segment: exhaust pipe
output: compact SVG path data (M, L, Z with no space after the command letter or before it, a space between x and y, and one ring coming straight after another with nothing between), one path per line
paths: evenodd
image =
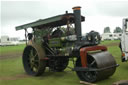
M75 24L75 32L77 37L77 41L81 41L82 34L81 33L81 9L80 11L81 7L79 6L75 7L72 8L74 12Z

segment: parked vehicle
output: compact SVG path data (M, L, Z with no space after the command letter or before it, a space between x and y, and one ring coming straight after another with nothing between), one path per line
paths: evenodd
M1 36L0 45L0 46L4 46L17 45L19 44L19 39L15 37L11 38L8 37L10 36Z
M119 40L121 36L121 33L103 33L102 36L101 40L103 41L104 40Z
M121 60L123 61L121 62L124 62L128 60L128 18L124 18L126 19L123 19L123 31L120 44L119 46L121 50L122 54Z

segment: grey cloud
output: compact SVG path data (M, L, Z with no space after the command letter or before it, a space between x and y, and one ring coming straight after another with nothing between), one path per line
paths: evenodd
M13 27L23 24L33 21L34 21L38 19L42 19L53 16L64 13L67 9L70 12L72 12L72 8L73 6L80 5L82 8L82 15L87 16L112 16L119 17L119 16L123 17L127 17L128 15L128 10L127 12L128 5L128 1L110 1L99 0L101 1L96 0L90 1L92 0L79 0L78 2L75 0L76 1L64 0L56 0L56 3L55 1L45 0L40 1L42 2L38 1L1 1L1 26L2 24L1 28L3 29L2 33L6 33L8 27L9 31L11 27L11 29L16 29Z
M50 5L49 6L47 2L41 1L42 2L38 1L2 1L1 4L1 17L2 25L8 24L8 22L12 21L16 21L21 20L19 21L28 20L38 20L36 19L44 18L56 15L57 13L60 14L59 11L60 13L62 9L59 8L59 7L51 5ZM50 4L51 4L53 3L49 3Z
M2 2L1 8L2 10L1 11L2 19L9 19L7 20L12 19L27 18L25 19L29 18L28 19L34 18L33 17L34 14L35 18L38 13L39 15L38 8L40 4L40 3L35 1L29 2L28 1L24 2L20 1L22 2L18 2L14 1L15 2L11 1L9 2Z
M99 14L106 16L111 16L124 17L128 16L128 9L127 11L128 5L128 1L99 1L101 2L96 2L95 7L96 7L98 12L99 12Z
M7 1L2 1L1 4L1 19L2 21L19 20L34 20L42 18L50 17L51 16L55 16L53 15L64 13L64 12L67 8L70 9L71 9L69 4L58 4L52 5L52 3L35 1L9 1L11 2ZM86 8L82 8L82 12L86 15L91 16L99 15L104 16L128 16L128 10L127 12L128 5L128 1L94 1L96 2L92 2L88 5L84 7ZM67 5L66 6L66 7L63 6Z

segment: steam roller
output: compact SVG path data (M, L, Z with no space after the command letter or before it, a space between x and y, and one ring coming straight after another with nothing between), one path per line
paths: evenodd
M116 70L116 66L117 68L118 64L116 64L116 62L113 56L108 52L106 47L104 46L90 46L92 47L87 47L81 48L80 53L80 57L77 59L75 68L73 69L77 72L76 73L80 79L81 80L90 82L94 82L105 79L113 75Z
M98 32L94 31L89 32L86 36L82 36L82 29L81 22L85 21L85 17L81 15L81 7L77 6L73 8L73 13L68 13L68 11L64 14L59 15L51 17L44 19L40 19L36 21L32 22L19 26L16 27L16 30L19 30L24 29L25 31L26 46L23 53L22 59L25 72L29 75L35 76L39 76L45 73L45 68L49 68L49 71L57 72L61 72L65 70L69 63L69 59L73 61L74 67L70 67L72 71L76 71L76 73L80 79L81 80L88 82L95 82L99 80L105 79L113 75L118 65L115 60L113 56L107 51L107 47L103 46L100 46L100 35ZM27 28L32 28L32 33L28 33ZM74 57L76 60L76 62L74 62Z

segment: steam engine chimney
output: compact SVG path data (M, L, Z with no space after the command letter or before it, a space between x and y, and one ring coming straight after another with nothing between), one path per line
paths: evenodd
M81 41L82 34L81 33L81 9L80 11L81 7L79 6L75 7L72 8L74 12L75 24L75 31L77 36L77 40L80 41Z

